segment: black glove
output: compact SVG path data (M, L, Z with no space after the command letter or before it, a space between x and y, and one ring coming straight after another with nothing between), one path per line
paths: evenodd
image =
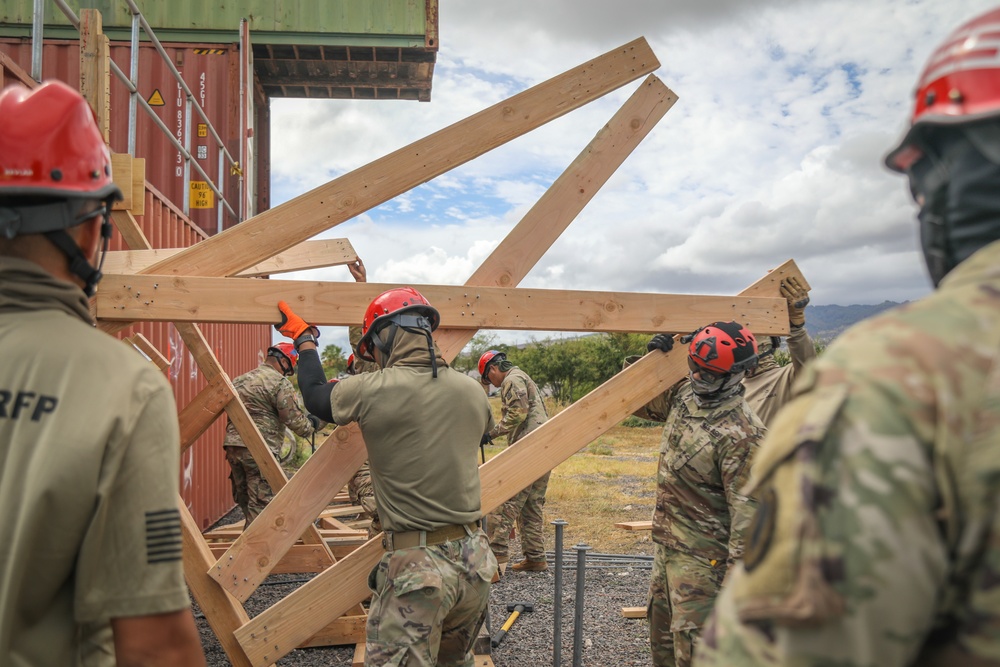
M674 343L673 336L669 334L662 334L655 334L647 344L646 348L648 352L652 352L654 350L660 350L666 353L667 352L671 351Z
M316 416L311 414L307 414L307 419L310 423L312 425L313 431L318 431L322 426L323 422Z

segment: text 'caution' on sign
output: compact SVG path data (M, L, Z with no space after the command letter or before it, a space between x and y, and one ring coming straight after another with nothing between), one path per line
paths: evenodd
M214 208L214 192L205 181L192 181L190 184L190 209L203 209Z

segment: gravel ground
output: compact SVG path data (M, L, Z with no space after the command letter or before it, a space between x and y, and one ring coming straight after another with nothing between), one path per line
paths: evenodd
M621 608L645 605L649 576L649 562L624 555L615 560L589 553L584 579L583 628L580 645L581 665L591 667L649 665L648 626L645 619L624 619ZM510 570L492 587L490 599L490 617L492 632L496 633L508 617L507 605L522 601L534 603L535 612L522 614L499 646L490 651L495 667L520 667L526 665L553 665L555 578L553 555L549 553L549 571L537 573L515 572ZM577 554L572 548L566 547L562 581L561 666L573 665L575 608L577 579L575 570ZM352 664L354 646L294 650L276 664L305 667L346 667ZM312 575L272 575L249 599L244 607L252 618L299 586ZM209 667L226 667L230 663L196 605L196 617ZM510 544L512 555L521 553L515 537ZM239 520L228 516L225 521Z

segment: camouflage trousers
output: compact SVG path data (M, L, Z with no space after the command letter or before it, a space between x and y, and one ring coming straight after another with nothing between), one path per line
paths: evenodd
M369 539L382 531L381 522L377 511L373 484L371 478L369 463L366 461L349 481L348 486L349 495L353 503L362 507L364 511L371 519L368 529L368 535Z
M448 667L474 667L472 649L486 614L491 580L498 569L482 530L477 530L465 537L438 545L402 549L386 553L369 575L368 583L373 594L367 622L365 666Z
M525 559L532 561L545 561L545 526L543 518L546 491L550 473L546 474L531 485L506 502L488 516L487 527L491 548L498 561L506 563L509 559L509 537L511 529L516 525Z
M651 653L653 667L690 667L695 644L711 611L727 568L724 560L713 566L710 561L656 544L650 583L647 613L649 624Z
M233 499L242 510L246 519L244 528L250 524L263 510L273 498L272 489L262 475L259 467L246 447L239 447L225 446L227 461L231 468L230 478Z

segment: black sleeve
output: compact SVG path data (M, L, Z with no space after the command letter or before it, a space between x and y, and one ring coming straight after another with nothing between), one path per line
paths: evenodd
M331 392L337 384L327 382L319 355L318 350L304 350L299 353L297 368L299 388L302 394L304 405L310 413L327 422L334 422L330 401Z

